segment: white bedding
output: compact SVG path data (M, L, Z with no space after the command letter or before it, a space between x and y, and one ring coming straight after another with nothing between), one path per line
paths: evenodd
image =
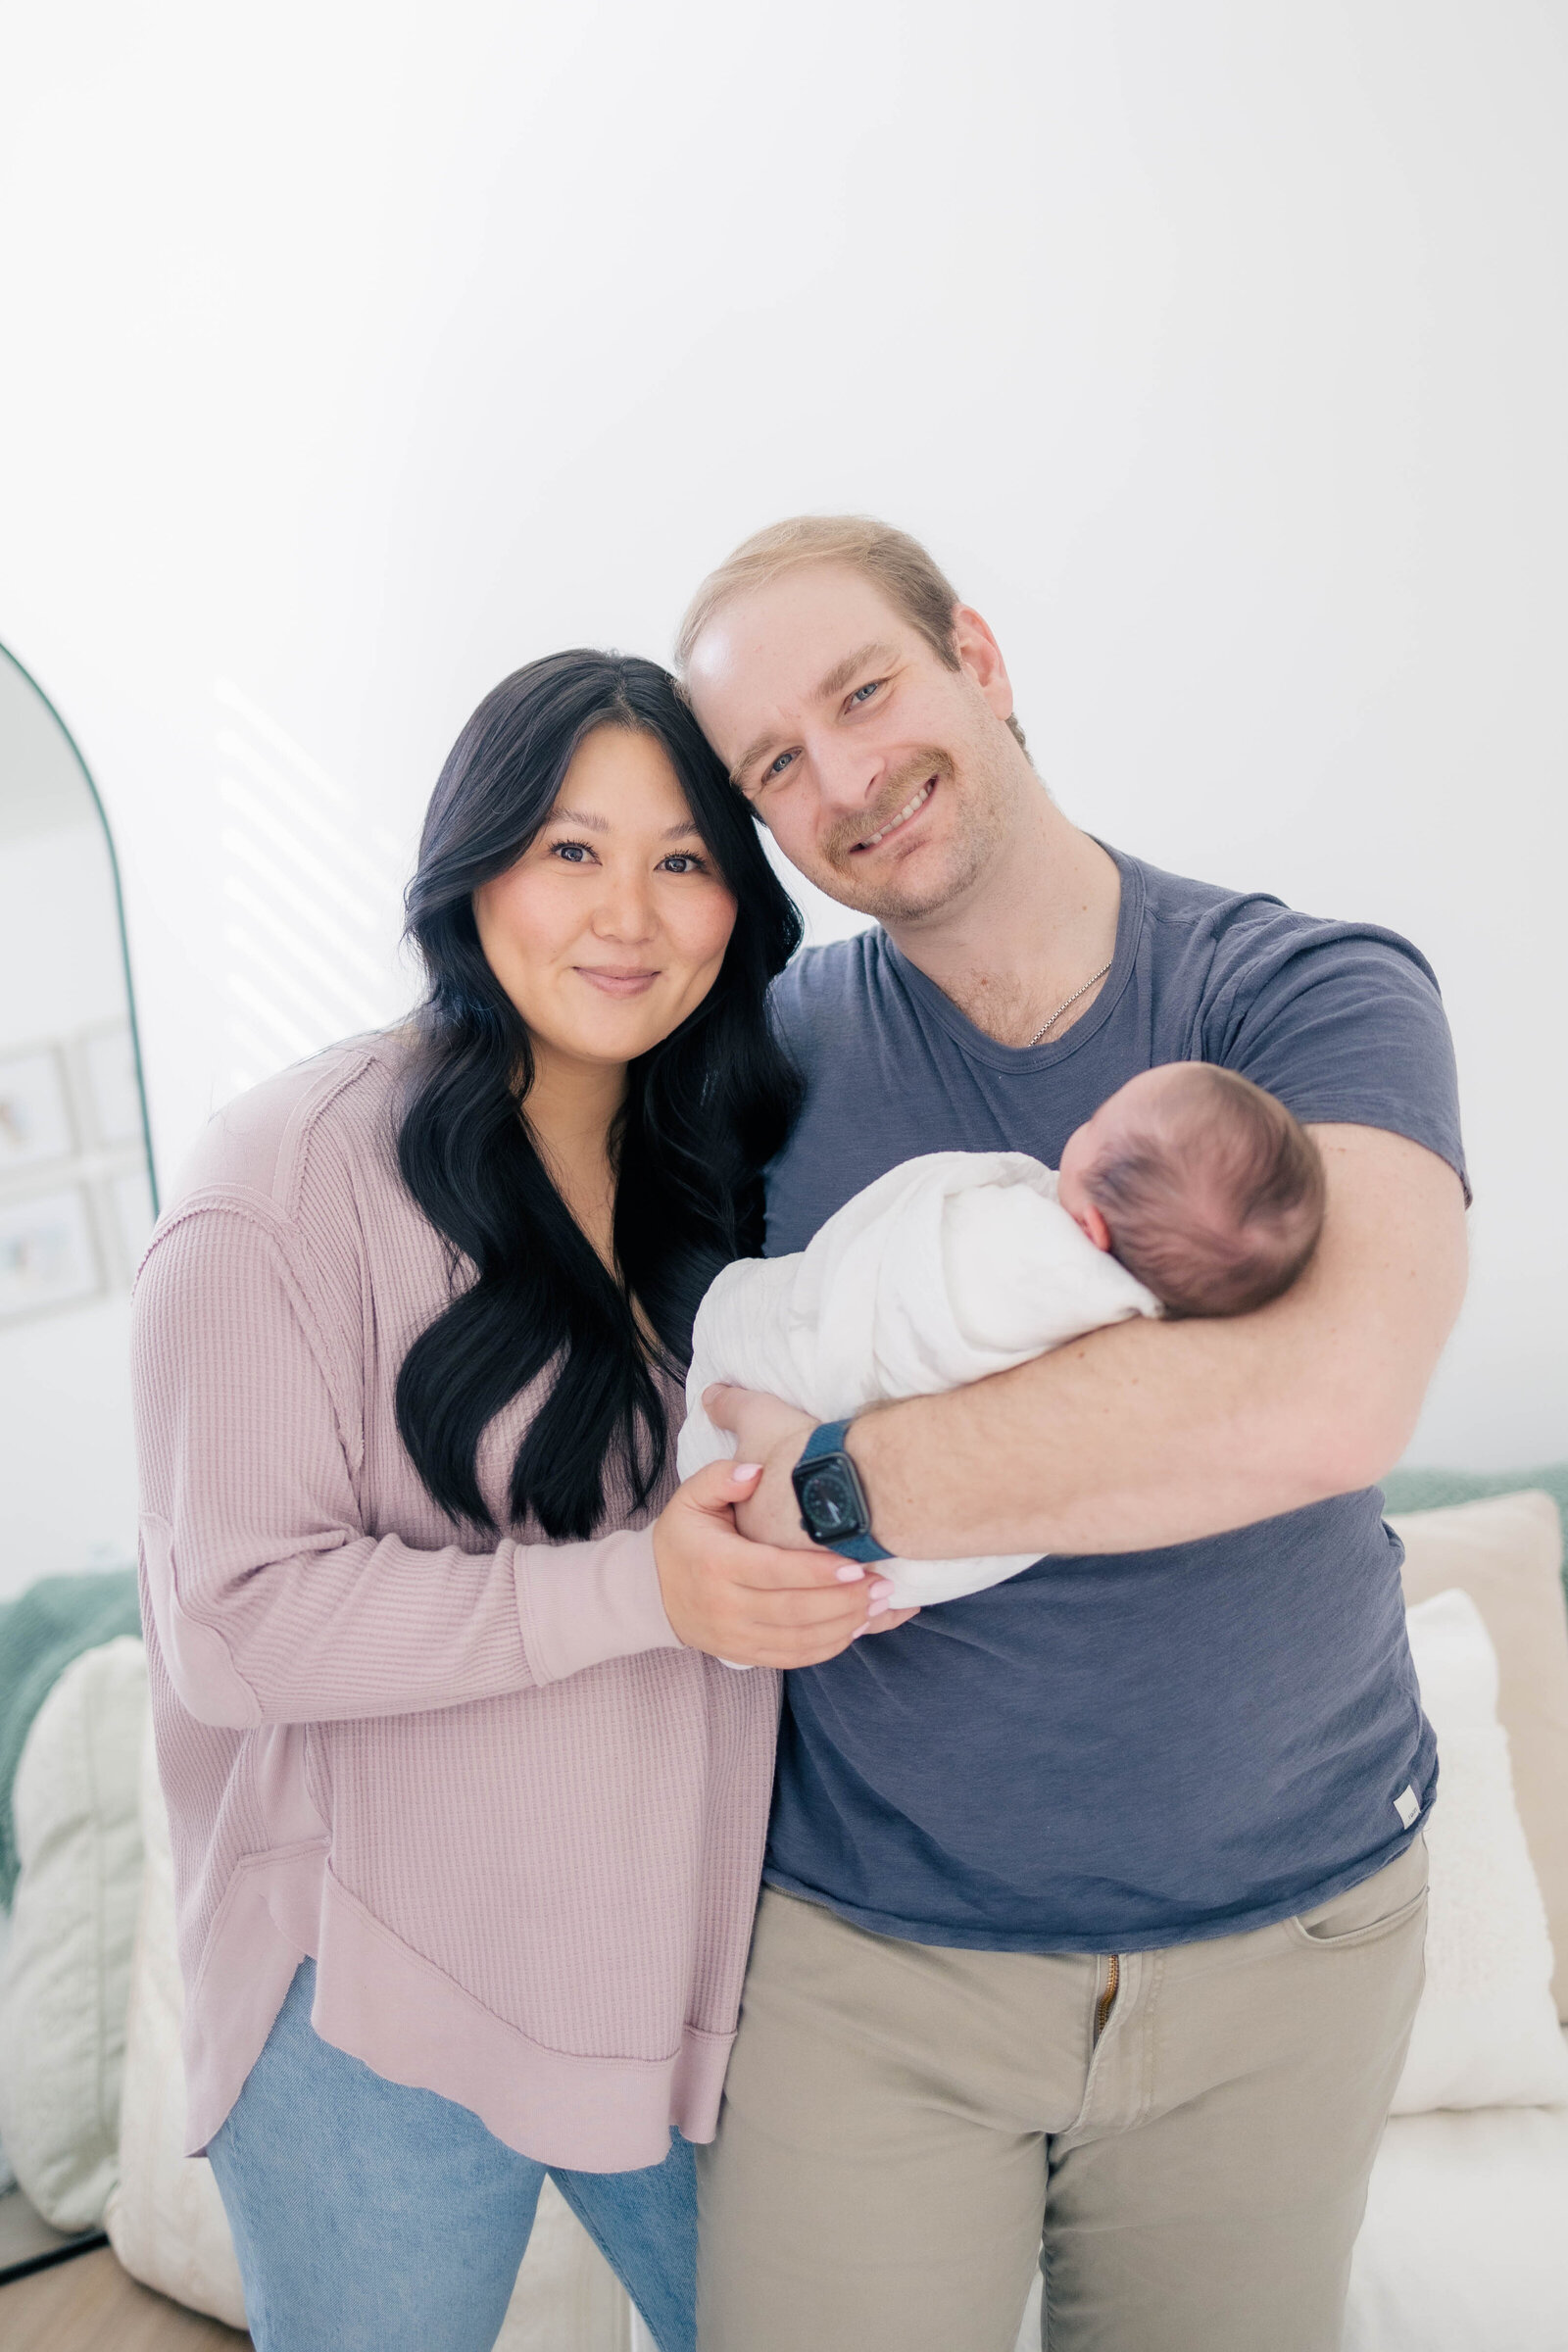
M1156 1300L1118 1261L1096 1249L1056 1200L1056 1175L1026 1154L947 1152L908 1160L852 1198L797 1255L733 1263L713 1281L695 1318L686 1423L676 1455L680 1477L734 1453L734 1441L711 1425L701 1404L705 1390L716 1381L770 1393L825 1421L843 1419L871 1402L940 1393L1006 1370L1095 1329L1159 1309ZM1039 1556L1028 1553L943 1560L889 1560L877 1572L893 1582L899 1604L950 1600L1019 1573Z
M1393 2118L1372 2175L1366 2219L1355 2250L1344 2352L1565 2352L1568 2330L1568 2107L1443 2111Z

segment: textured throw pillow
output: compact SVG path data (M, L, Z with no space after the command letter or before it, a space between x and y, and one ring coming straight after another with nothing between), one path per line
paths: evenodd
M128 2004L118 2180L104 2217L117 2258L131 2277L172 2298L238 2329L246 2327L242 2286L227 2221L210 2165L184 2154L185 2082L180 2052L183 1993L177 1953L172 1850L149 1720L139 1758L141 1831L145 1858Z
M1452 1590L1408 1610L1407 1624L1423 1703L1438 1737L1441 1784L1427 1827L1431 1883L1426 1952L1426 1981L1393 2111L1568 2103L1568 2062L1550 1990L1551 1953L1542 1898L1513 1796L1506 1734L1496 1720L1497 1664L1483 1619L1467 1593Z
M1568 2024L1568 1616L1561 1584L1562 1533L1555 1503L1544 1493L1528 1492L1391 1518L1406 1548L1403 1579L1407 1605L1455 1587L1469 1593L1485 1623L1499 1664L1498 1715L1508 1737L1517 1805L1545 1905L1556 1964L1554 1987L1559 2017Z
M0 1986L4 1982L6 1953L10 1936L10 1915L8 1910L0 1911ZM0 2142L0 2196L16 2184L15 2172Z
M140 1872L137 1769L147 1706L142 1642L123 1636L79 1656L60 1677L32 1723L17 1772L13 1802L20 1866L0 1997L0 2133L20 2183L44 2219L68 2232L97 2226L116 2174L124 2024Z

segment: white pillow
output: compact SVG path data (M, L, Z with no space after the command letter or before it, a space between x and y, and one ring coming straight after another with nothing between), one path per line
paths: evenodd
M533 2232L493 2352L656 2352L652 2339L642 2328L619 2281L556 2186L548 2178L541 2191Z
M1423 1704L1439 1739L1439 1792L1427 1829L1431 1885L1426 1950L1426 1981L1393 2112L1406 2114L1438 2109L1568 2104L1568 2063L1550 1988L1553 1962L1545 1912L1513 1794L1506 1734L1496 1720L1497 1658L1478 1609L1466 1593L1454 1589L1409 1609L1406 1620Z
M5 1957L10 1936L10 1913L0 1908L0 1985L4 1983ZM0 2196L16 2184L16 2175L0 2143Z
M184 2153L186 2092L180 2050L183 1993L177 1953L172 1850L149 1719L140 1756L140 1807L144 1869L130 1985L117 2182L104 2219L114 2252L130 2276L173 2299L238 2329L246 2326L242 2286L227 2221L210 2165Z
M184 2155L185 2083L180 2053L183 1996L176 1950L172 1872L169 1831L149 1727L142 1763L142 1827L146 1860L131 1984L122 2117L120 2175L104 2220L121 2265L135 2278L177 2301L238 2328L245 2326L243 2292L227 2220L210 2165ZM637 2326L620 2284L553 2183L546 2181L527 2251L495 2352L637 2352Z
M96 2227L116 2174L125 2013L140 1874L137 1769L147 1706L145 1657L140 1641L124 1636L81 1655L61 1675L32 1724L16 1775L13 1803L20 1864L0 1998L0 2134L21 2185L44 2219L65 2231Z
M1531 1491L1389 1519L1404 1545L1401 1579L1407 1608L1457 1587L1473 1598L1498 1655L1498 1718L1508 1735L1515 1798L1546 1910L1556 1960L1555 1991L1560 2022L1568 2023L1568 1619L1562 1580L1563 1532L1555 1500L1545 1493Z

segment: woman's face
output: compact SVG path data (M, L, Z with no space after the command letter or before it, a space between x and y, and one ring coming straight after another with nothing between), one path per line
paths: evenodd
M669 758L656 738L608 723L584 738L566 772L556 806L537 837L516 862L474 892L473 905L481 951L539 1049L556 1060L623 1065L666 1037L713 987L734 923L737 904L704 847Z

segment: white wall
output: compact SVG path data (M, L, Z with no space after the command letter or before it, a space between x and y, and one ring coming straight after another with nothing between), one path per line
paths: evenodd
M748 527L798 507L869 507L925 534L1007 646L1032 745L1070 814L1163 863L1406 928L1438 964L1458 1035L1477 1194L1475 1289L1416 1446L1418 1457L1502 1464L1568 1452L1560 932L1568 304L1560 239L1568 194L1565 17L1531 0L1357 0L937 4L805 0L786 11L723 5L280 0L265 12L106 1L22 13L9 28L0 154L8 323L27 363L0 372L7 517L0 539L0 636L37 670L82 737L123 844L161 1155L173 1163L213 1099L309 1040L394 1008L410 985L392 962L395 889L438 760L478 693L523 657L584 638L661 653L693 579Z

